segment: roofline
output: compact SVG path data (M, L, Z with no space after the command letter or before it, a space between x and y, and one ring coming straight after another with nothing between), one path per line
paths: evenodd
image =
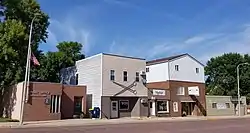
M149 66L163 63L170 62L174 60L180 59L181 58L185 56L189 56L190 57L201 65L204 66L206 65L203 64L195 58L189 54L185 53L187 54L183 54L178 57L168 60L163 60L164 58L154 60L148 61L146 62L146 66ZM161 60L161 59L164 61L158 61L156 60Z
M95 55L84 58L85 59L77 60L75 63L75 65L80 62L91 59L92 58L97 57L102 55L102 53L98 53L100 54L95 54Z
M134 59L139 60L143 60L144 61L147 59L142 58L127 56L119 55L115 54L105 53L98 53L100 54L96 54L83 59L76 61L75 64L79 63L80 62L94 58L100 56L104 55L113 56L124 58Z
M105 53L101 53L104 55L113 56L125 58L135 59L140 60L145 60L147 59L137 57L127 56L115 54Z

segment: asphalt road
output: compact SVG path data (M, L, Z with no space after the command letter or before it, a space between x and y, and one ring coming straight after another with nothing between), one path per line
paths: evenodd
M33 128L11 129L0 129L0 133L250 133L250 119L245 118L247 119L238 119L216 120L196 121L168 122L164 122L146 123L128 124L124 124L93 126L86 126L68 127L64 127L42 128Z

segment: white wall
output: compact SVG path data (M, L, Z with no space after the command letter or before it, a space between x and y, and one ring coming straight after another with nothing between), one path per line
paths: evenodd
M76 67L78 75L78 85L86 85L87 87L87 92L88 96L90 93L92 96L92 107L100 107L101 109L101 103L102 85L101 76L102 78L101 72L102 74L101 66L102 54L97 54L99 55L92 56L88 58L81 60L77 61L76 63ZM88 102L90 102L89 100Z
M166 63L157 64L148 66L146 67L149 68L149 72L146 73L147 77L147 82L149 83L153 82L157 82L169 80L168 71L168 62L164 62Z
M13 109L11 113L11 119L20 120L21 108L21 106L22 102L21 104L23 92L23 83L25 82L21 82L21 83L16 84L18 85L13 86L13 92L11 97L14 99L15 99L13 105L14 103L13 108Z
M204 67L199 63L189 56L188 55L181 58L175 59L177 60L170 61L169 68L170 66L170 80L185 81L196 82L203 83L205 82L204 75ZM175 65L179 65L179 71L176 71L175 69ZM199 68L199 73L196 73L196 68Z
M110 70L115 70L115 82L116 82L125 86L128 86L135 81L136 76L136 72L144 71L145 72L146 65L146 61L141 59L136 59L125 57L121 57L113 55L105 55L104 53L103 58L103 96L112 96L125 89L117 85L110 80ZM143 84L141 80L142 79L140 75L139 77L140 79L136 86L135 86L131 88L137 91L137 94L131 93L130 91L126 91L123 93L116 96L141 96L146 96L148 95L148 91L146 87ZM128 75L127 81L123 81L123 71L127 71Z

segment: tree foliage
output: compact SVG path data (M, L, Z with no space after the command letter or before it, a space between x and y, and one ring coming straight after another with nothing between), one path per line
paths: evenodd
M82 48L82 44L75 42L69 41L71 42L62 42L57 45L57 47L58 51L54 52L48 52L42 56L41 61L41 66L34 70L38 70L38 78L34 75L33 79L35 80L37 79L41 81L54 82L59 82L60 80L60 70L67 67L74 66L76 61L84 58L84 56L81 52Z
M237 75L236 68L240 63L244 63L246 62L250 63L250 58L249 54L243 55L236 53L227 53L229 54L224 54L221 56L216 57L212 58L207 62L207 66L205 68L205 74L207 77L206 83L207 87L207 93L211 95L225 95L236 96L237 94ZM248 100L250 100L250 66L248 65L241 65L239 71L240 69L240 91L241 95L246 96L247 96Z
M47 37L47 33L46 31L49 24L48 19L48 15L42 12L38 3L34 0L0 0L0 13L1 11L0 18L1 19L0 26L0 59L0 115L1 117L4 104L5 103L3 98L5 94L9 91L7 88L12 85L20 81L24 81L24 76L27 53L28 40L31 20L32 20L36 13L37 17L34 21L34 27L32 37L32 50L36 55L39 54L38 46L40 41L44 41Z

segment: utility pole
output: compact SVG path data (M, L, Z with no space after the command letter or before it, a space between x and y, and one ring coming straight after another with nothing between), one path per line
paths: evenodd
M242 63L238 65L237 66L237 84L238 98L238 116L242 115L241 114L241 106L240 108L241 102L240 104L241 99L240 96L241 98L240 93L240 80L239 67L242 65L250 65L249 63Z

